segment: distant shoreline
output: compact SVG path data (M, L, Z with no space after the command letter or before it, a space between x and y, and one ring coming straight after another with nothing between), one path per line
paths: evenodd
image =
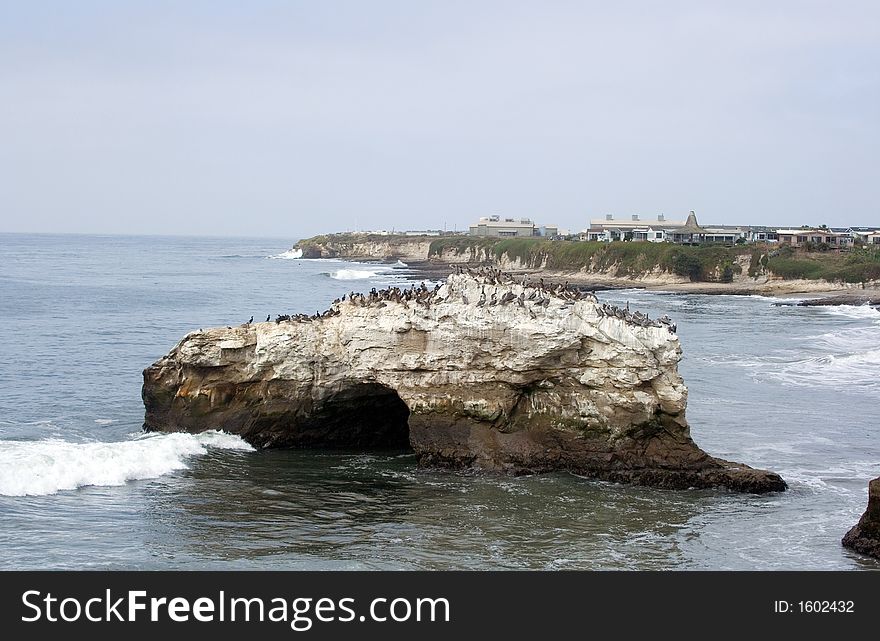
M300 240L294 246L306 258L330 258L387 264L402 261L412 270L428 278L443 279L450 273L452 265L491 265L510 273L575 284L590 289L633 289L712 295L755 295L777 297L805 295L819 297L849 293L871 297L880 295L880 276L863 282L858 280L880 273L880 258L869 251L848 254L826 253L804 254L776 246L737 245L733 246L687 246L647 243L597 243L532 239L491 239L463 236L391 236L360 234L332 234ZM838 277L833 280L820 278L825 274Z

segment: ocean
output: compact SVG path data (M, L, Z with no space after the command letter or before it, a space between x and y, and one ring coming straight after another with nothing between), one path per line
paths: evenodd
M695 442L712 455L779 472L791 486L786 493L757 496L718 491L674 491L610 484L563 473L510 477L420 469L409 452L257 451L221 429L199 435L142 433L141 372L191 330L290 313L313 313L348 291L422 281L405 266L297 259L289 239L0 234L0 569L718 569L723 570L880 569L880 563L845 550L838 541L865 509L868 479L879 476L880 312L870 307L776 307L774 298L694 295L626 290L599 292L599 299L674 318L685 354L679 368L690 390L688 416Z

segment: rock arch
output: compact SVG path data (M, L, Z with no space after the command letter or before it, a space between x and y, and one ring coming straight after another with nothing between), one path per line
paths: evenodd
M379 383L351 381L318 402L310 414L299 421L293 434L296 445L313 447L371 449L409 449L409 408L394 389Z
M558 286L501 278L494 271L485 276L457 273L436 289L391 290L347 297L321 315L191 332L166 355L144 371L145 429L194 432L222 428L258 447L411 448L422 463L522 473L565 470L600 479L675 488L720 486L747 493L785 490L785 482L776 474L712 457L693 443L685 416L687 391L676 367L682 350L672 325L601 304L593 297Z

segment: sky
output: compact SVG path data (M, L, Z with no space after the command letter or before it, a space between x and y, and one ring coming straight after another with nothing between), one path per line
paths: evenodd
M880 226L880 1L607 2L431 0L189 2L0 1L0 231L305 237L331 231L383 229L465 229L480 216L525 217L577 231L608 214L680 220L694 209L701 224Z

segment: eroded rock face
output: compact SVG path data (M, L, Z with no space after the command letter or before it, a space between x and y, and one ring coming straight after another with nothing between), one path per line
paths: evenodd
M856 551L880 559L880 476L869 483L869 496L867 509L857 524L847 532L842 541L843 545Z
M335 303L326 317L314 320L272 322L194 332L144 372L145 430L175 431L227 430L260 447L320 446L365 448L409 443L422 463L520 473L565 470L601 479L677 488L723 486L737 491L762 492L786 489L779 475L712 458L693 443L685 416L687 390L676 368L681 352L678 339L667 325L637 322L607 314L592 296L483 278L453 273L439 290L416 293L410 301L393 292Z

